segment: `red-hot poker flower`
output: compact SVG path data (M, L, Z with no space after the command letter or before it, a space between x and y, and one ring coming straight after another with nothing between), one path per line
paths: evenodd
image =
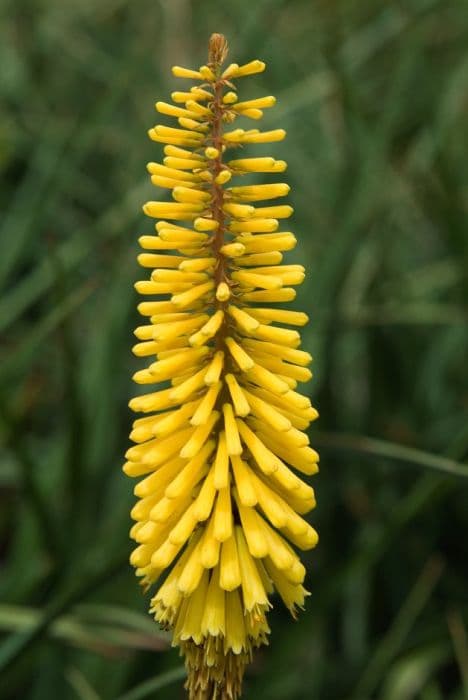
M302 516L315 506L314 491L295 472L310 475L317 471L318 456L304 432L317 415L308 398L296 392L297 383L309 380L310 354L299 349L300 335L294 328L306 324L306 314L271 306L295 298L294 286L304 281L303 266L283 263L283 253L294 248L296 240L292 232L279 231L279 221L292 215L288 204L271 204L269 200L287 196L290 187L286 183L236 184L246 173L284 173L286 162L269 157L231 157L231 150L242 145L280 141L286 134L281 128L268 131L232 127L238 117L257 120L276 102L272 95L246 101L238 100L235 80L264 71L263 61L224 66L228 44L219 33L211 37L208 63L197 70L173 67L174 76L195 81L194 87L172 94L173 103L156 102L157 112L177 119L177 126L158 125L148 131L151 139L164 144L164 162L147 164L153 185L170 190L173 201L149 201L143 211L156 221L156 235L142 235L139 264L152 272L149 279L136 283L136 290L147 298L137 309L149 321L136 329L135 355L150 359L147 367L134 375L137 384L161 386L130 401L131 409L147 414L134 422L124 472L131 477L142 477L135 488L132 537L139 544L130 558L146 589L159 583L150 608L159 624L173 631L173 640L185 656L188 673L187 685L191 700L235 699L240 693L243 671L255 647L267 642L270 595L276 591L294 616L308 594L303 586L305 570L291 544L304 551L317 545L317 533Z

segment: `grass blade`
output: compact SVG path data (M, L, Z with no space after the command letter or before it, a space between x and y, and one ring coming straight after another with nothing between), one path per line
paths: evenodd
M417 617L423 609L439 580L443 570L443 565L440 559L433 557L427 562L409 595L394 620L392 624L373 654L356 688L351 700L365 700L372 697L374 692L381 680L388 665L398 652L411 629Z
M418 449L379 439L364 436L339 433L327 433L318 433L314 438L314 444L326 451L335 452L356 453L373 459L377 457L420 467L455 477L468 478L468 465L456 461L441 455L435 455Z
M161 689L185 677L186 672L184 667L177 667L177 668L170 670L142 683L120 696L117 700L141 700Z

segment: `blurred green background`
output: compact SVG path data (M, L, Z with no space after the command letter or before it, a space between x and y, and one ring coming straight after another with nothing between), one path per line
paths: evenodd
M168 71L172 63L197 66L206 60L206 42L212 30L228 35L233 61L266 60L268 72L243 82L244 96L277 94L279 104L265 118L265 126L287 128L288 140L269 149L289 161L288 179L296 212L291 225L301 241L290 259L307 264L309 274L295 304L312 316L303 343L315 356L316 376L308 389L322 414L310 437L322 454L322 471L314 480L319 506L310 516L322 536L317 551L307 554L311 599L298 622L292 622L279 603L272 613L271 646L258 653L246 677L245 697L260 700L461 700L468 697L467 495L468 407L467 351L468 335L468 2L441 0L316 0L80 0L2 0L1 7L0 66L1 93L0 148L1 189L0 410L2 444L0 455L0 695L3 700L125 700L181 698L180 660L146 612L148 599L142 596L129 565L128 516L134 484L120 472L131 419L126 403L134 391L130 378L138 365L130 353L136 324L137 235L151 230L139 212L152 193L144 165L162 152L145 134L156 121L153 103L181 85Z

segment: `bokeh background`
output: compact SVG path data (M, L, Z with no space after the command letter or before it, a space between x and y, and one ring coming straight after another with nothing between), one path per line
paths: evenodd
M288 140L273 146L277 158L286 157L295 213L292 225L301 241L291 259L307 264L308 276L295 305L311 314L303 343L314 355L316 377L307 389L322 415L311 431L311 441L322 453L321 474L314 479L319 505L310 517L322 536L318 549L306 555L311 593L305 613L294 624L278 602L273 612L271 646L258 653L247 675L244 697L260 700L461 700L468 697L468 579L467 548L468 354L468 3L464 0L334 0L79 0L2 0L1 7L0 66L1 98L0 143L1 192L0 301L0 412L2 445L0 453L0 697L4 700L125 700L182 698L180 660L146 612L147 604L127 563L129 518L133 485L120 471L131 419L126 403L134 391L130 378L138 365L130 353L136 316L137 235L150 229L139 212L152 192L145 169L146 161L158 159L161 148L147 139L146 130L155 123L154 100L166 98L177 83L168 70L172 63L197 66L205 61L207 39L213 30L228 35L234 61L266 60L268 72L243 82L244 95L277 94L278 105L266 115L266 126L287 128Z

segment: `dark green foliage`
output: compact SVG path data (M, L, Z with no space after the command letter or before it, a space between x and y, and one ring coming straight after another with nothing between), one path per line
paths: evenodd
M291 224L301 243L289 259L307 264L309 274L296 303L312 316L303 343L315 356L316 377L309 388L322 416L311 432L311 443L322 451L322 472L314 479L319 505L310 518L321 534L319 549L307 555L311 593L306 612L293 624L279 603L272 614L272 645L258 654L246 678L245 697L260 700L461 700L468 695L468 618L466 536L468 521L468 395L467 350L468 342L468 4L462 0L408 0L404 2L299 0L164 0L5 1L0 6L1 121L0 126L1 212L0 295L0 415L3 446L0 451L0 697L4 700L104 700L182 697L178 656L146 613L147 604L126 561L132 484L120 471L131 419L126 404L133 392L132 330L136 323L137 235L150 229L138 212L152 191L144 167L161 152L145 135L156 120L153 103L181 84L168 73L171 63L197 66L204 62L210 32L224 32L230 40L233 60L265 59L268 72L243 82L245 95L276 94L279 105L267 115L265 128L285 127L290 134L273 155L286 158L296 214Z

